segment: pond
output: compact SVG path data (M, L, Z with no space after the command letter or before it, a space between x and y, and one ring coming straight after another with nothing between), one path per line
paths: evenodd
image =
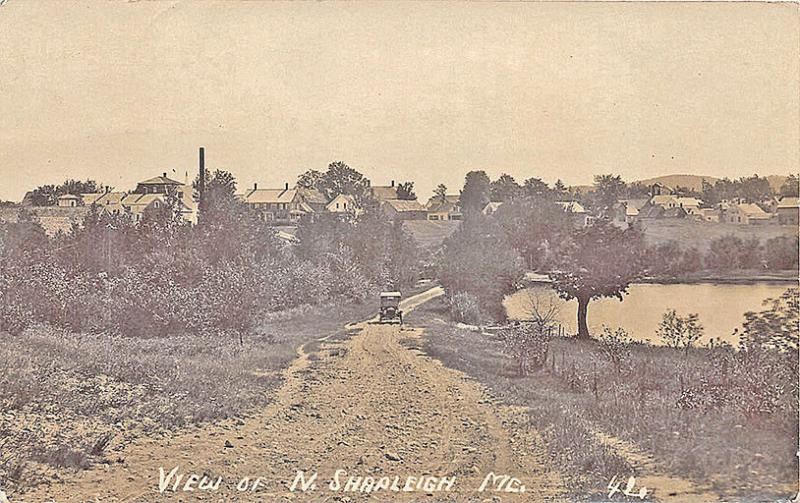
M741 329L745 311L762 311L764 299L779 297L792 283L723 284L699 283L695 284L633 284L621 303L616 299L599 299L591 301L588 308L588 323L591 334L600 334L604 325L614 328L623 326L634 339L655 344L662 344L655 333L665 311L675 309L680 316L697 312L705 334L698 344L705 345L712 337L738 346L738 336L732 334L736 328ZM568 334L576 333L577 301L562 301L548 285L544 284L519 291L505 299L506 310L510 319L525 319L529 317L534 303L542 307L552 305L558 309L557 318Z

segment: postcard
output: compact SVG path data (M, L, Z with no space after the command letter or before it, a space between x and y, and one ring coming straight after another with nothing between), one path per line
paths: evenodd
M797 3L681 2L374 2L2 0L0 12L0 503L322 502L659 502L681 503L794 501L798 493L798 416L800 113L800 20Z

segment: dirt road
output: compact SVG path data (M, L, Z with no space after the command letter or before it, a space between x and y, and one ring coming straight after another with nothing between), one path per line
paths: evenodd
M261 412L246 419L208 425L168 438L142 440L128 447L114 463L89 470L61 484L27 495L24 501L143 501L317 501L558 501L563 491L559 474L546 466L543 442L529 428L521 410L497 404L481 385L423 355L417 348L421 331L366 322L350 326L352 336L342 341L325 340L312 352L300 351L273 403ZM404 303L406 311L442 292L434 288ZM217 484L217 489L200 489Z

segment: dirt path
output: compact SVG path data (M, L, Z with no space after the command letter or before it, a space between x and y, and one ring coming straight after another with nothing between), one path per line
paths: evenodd
M559 475L547 466L543 442L530 428L522 410L496 404L480 384L422 354L417 348L421 331L366 322L350 327L355 335L345 341L323 341L318 352L300 355L288 371L274 402L260 413L242 421L229 421L187 431L170 438L142 440L119 454L122 462L94 468L62 483L26 496L25 501L98 501L102 502L211 501L315 501L550 501L562 499L563 490ZM516 477L525 488L525 493L492 492L492 484L478 491L489 472ZM189 475L207 476L210 483L222 478L217 491L182 490ZM303 471L307 483L316 471L316 490L290 492L298 471ZM160 467L167 474L177 466L184 477L178 485L171 479L165 491L159 493ZM349 476L362 477L357 489L369 487L368 476L377 484L371 493L344 490ZM405 302L405 311L442 293L435 288ZM238 491L235 485L248 476L250 489L256 477L262 479L257 490ZM339 486L332 482L339 469Z

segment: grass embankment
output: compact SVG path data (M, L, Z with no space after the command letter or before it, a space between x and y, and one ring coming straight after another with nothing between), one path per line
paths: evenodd
M798 465L795 450L798 444L797 419L781 413L749 418L731 403L716 407L685 408L677 405L688 383L700 383L714 360L710 349L694 349L685 354L679 349L632 344L628 368L619 372L604 358L596 342L557 338L552 341L546 366L526 377L518 378L516 364L502 353L502 343L493 336L459 328L447 321L448 313L440 298L409 314L408 323L426 328L425 350L445 364L478 379L504 400L529 407L531 422L544 437L551 457L560 468L572 493L581 497L606 495L608 481L614 476L636 475L631 456L603 440L603 433L632 443L643 453L652 455L657 466L662 471L692 480L698 487L721 495L729 500L760 500L790 496L791 488L796 486Z
M345 323L365 319L377 310L376 301L357 305L300 308L266 316L256 332L245 337L242 344L234 336L179 336L149 339L68 333L43 326L29 329L17 337L0 332L0 486L7 489L23 485L26 489L48 480L57 479L65 470L82 469L96 462L115 462L124 446L138 437L164 435L175 429L207 421L243 416L268 402L272 392L281 382L281 372L296 357L296 348L324 336L344 332Z

